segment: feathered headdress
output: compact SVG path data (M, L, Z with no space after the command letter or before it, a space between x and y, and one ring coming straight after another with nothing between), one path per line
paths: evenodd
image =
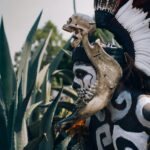
M119 43L123 47L124 51L128 52L128 54L134 58L136 67L141 70L148 76L150 76L150 30L149 28L150 18L146 18L148 13L143 11L143 10L133 7L133 0L129 0L129 1L119 8L119 7L123 1L124 0L94 0L95 16L96 23L97 27L102 28L108 29L110 31L115 35L115 38ZM136 2L135 4L137 5L140 3Z

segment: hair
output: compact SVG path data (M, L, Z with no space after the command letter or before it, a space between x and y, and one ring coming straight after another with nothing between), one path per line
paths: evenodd
M148 76L143 72L137 68L135 67L134 63L134 59L127 54L125 54L126 61L126 65L124 69L123 67L123 76L121 80L121 82L123 82L125 86L131 89L132 91L132 89L140 92L144 94L150 94L150 77Z
M150 94L150 77L148 76L143 72L139 69L135 67L134 62L135 62L133 57L131 57L127 52L123 52L121 49L113 50L111 47L109 51L109 49L105 49L107 53L113 57L114 57L114 59L118 61L118 62L122 68L123 72L123 76L121 80L121 84L122 82L124 86L132 90L135 90L140 92L144 94ZM85 52L84 48L81 46L80 46L75 49L74 49L73 53L72 58L73 63L77 62L80 63L93 66L94 69L96 70L95 68L89 59Z

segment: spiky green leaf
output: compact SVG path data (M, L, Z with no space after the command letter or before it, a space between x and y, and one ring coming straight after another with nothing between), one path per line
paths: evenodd
M34 85L34 83L33 83L30 90L29 91L29 92L26 97L23 101L21 105L19 106L16 118L15 130L16 132L20 132L21 130L22 124L25 116L25 112L29 101L30 100L30 96L31 96Z
M30 87L32 84L32 83L36 81L37 75L40 69L41 64L44 53L46 50L46 48L48 44L51 34L51 32L50 32L47 38L43 44L41 46L34 54L30 62L28 76L28 89L30 89Z
M0 82L0 134L1 132L0 137L0 147L4 148L4 149L8 150L8 144L9 146L8 141L8 129L7 131L8 122L6 112L7 112L6 109L4 102L2 99L3 99L2 95L1 84Z
M68 87L64 87L63 89L63 93L72 98L75 100L76 100L78 96L77 95L77 94L72 88ZM56 87L52 87L53 90L60 91L61 89L62 88L58 86Z
M16 87L16 81L15 74L14 72L12 63L10 53L8 44L7 39L4 28L3 19L1 20L0 33L0 76L2 84L3 98L5 104L8 110L11 104L12 100L12 99L15 95Z
M51 82L52 73L56 70L59 64L62 59L65 52L63 49L68 49L70 46L70 42L72 38L72 36L67 42L62 50L57 54L55 58L52 62L49 68L48 77L49 81Z
M37 150L40 143L44 140L46 140L46 138L44 134L43 134L38 137L34 139L30 142L29 142L27 146L24 146L26 147L22 150Z
M62 141L61 143L57 145L55 150L67 150L68 145L72 138L72 136L66 136Z
M66 85L71 85L73 80L73 75L72 71L65 69L61 70L57 70L53 72L53 76L57 77L57 76L62 78L63 79L63 83Z
M61 90L53 101L49 108L47 110L43 117L41 127L41 132L46 134L47 138L47 141L43 141L40 145L40 148L41 150L46 149L50 149L52 150L54 147L54 141L53 137L52 124L54 116L58 103L59 100L62 92L62 90Z
M30 31L27 37L24 45L23 48L21 56L21 60L18 72L18 86L20 83L22 77L22 83L23 97L27 96L26 95L27 89L27 81L28 69L29 63L31 52L31 47L33 40L35 34L40 20L42 13L42 11L37 18Z
M73 112L74 111L76 107L75 104L68 102L59 102L58 104L58 108L64 108L68 110L69 111Z

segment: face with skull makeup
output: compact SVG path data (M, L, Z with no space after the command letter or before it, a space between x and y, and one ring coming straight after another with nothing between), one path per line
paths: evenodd
M81 62L75 62L73 68L74 75L73 88L77 91L79 99L82 99L82 101L85 105L86 104L94 97L96 90L96 82L97 84L96 75L96 71L92 65Z

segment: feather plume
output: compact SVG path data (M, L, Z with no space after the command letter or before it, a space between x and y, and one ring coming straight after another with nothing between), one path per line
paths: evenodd
M121 0L94 0L94 6L95 10L99 10L109 12L107 13L115 14L115 13L117 10L121 2Z
M150 18L147 18L147 14L149 13L146 13L140 9L134 8L133 9L132 3L133 5L133 0L129 0L128 2L119 9L115 16L119 23L129 32L130 36L131 37L134 44L135 56L135 66L139 69L143 71L146 75L150 76L150 30L149 28Z

